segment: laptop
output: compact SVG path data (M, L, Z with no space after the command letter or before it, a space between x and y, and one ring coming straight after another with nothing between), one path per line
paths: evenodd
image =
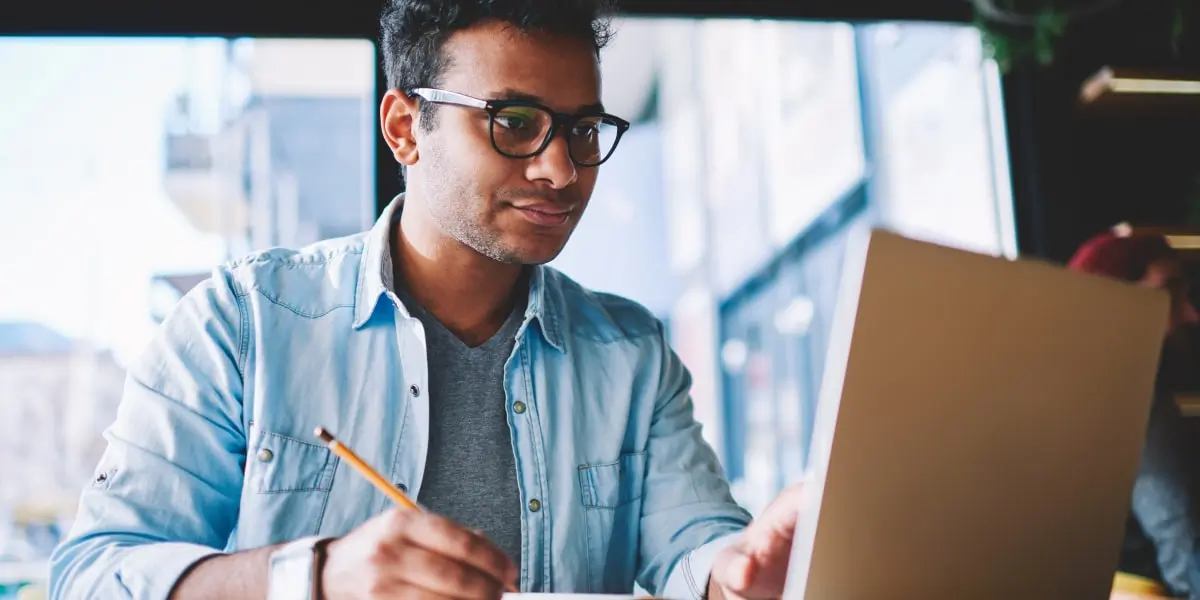
M948 599L1105 599L1111 589L1145 431L1168 308L1166 293L1030 261L1011 261L938 246L875 229L849 250L840 304L835 317L810 456L811 483L805 489L784 595L785 600Z

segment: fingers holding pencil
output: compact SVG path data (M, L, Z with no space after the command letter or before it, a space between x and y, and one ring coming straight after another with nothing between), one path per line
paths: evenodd
M329 545L327 559L322 572L322 586L326 600L423 596L472 600L498 600L505 592L516 590L517 569L507 556L485 539L438 515L396 508L383 513Z
M405 590L461 599L498 598L506 591L517 592L517 569L511 560L480 533L468 530L442 517L425 512L325 429L317 428L316 435L335 453L397 503L398 507L372 519L344 537L330 543L322 576L322 586L328 600L375 597L365 593L371 590L404 595Z

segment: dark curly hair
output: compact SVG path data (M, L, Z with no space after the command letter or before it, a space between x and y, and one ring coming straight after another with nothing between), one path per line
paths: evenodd
M386 0L380 20L384 69L389 87L406 91L419 87L436 87L450 63L443 52L444 43L454 33L488 21L505 22L524 32L535 31L590 41L598 53L612 38L611 17L615 9L615 0ZM434 104L421 103L422 126L432 127Z

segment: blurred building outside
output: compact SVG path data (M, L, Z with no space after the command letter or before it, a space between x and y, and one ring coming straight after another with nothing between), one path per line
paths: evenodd
M0 322L0 458L0 480L10 483L0 487L0 599L13 580L45 577L44 561L64 533L75 510L76 496L93 471L104 448L103 427L114 421L126 374L109 352L82 340L71 339L36 322Z
M271 246L297 246L361 231L374 220L374 47L369 41L293 40L227 40L217 69L221 90L204 90L212 65L196 65L211 56L212 40L185 41L196 52L180 68L196 75L161 113L144 116L161 121L164 164L161 173L164 195L200 235L213 234L223 240L226 259ZM7 321L0 315L0 458L0 477L20 484L0 487L0 598L42 593L46 572L45 560L73 521L79 492L90 478L105 447L102 431L115 420L126 373L111 352L85 339L73 339L37 322ZM160 323L182 295L209 276L205 270L155 274L150 290L148 317Z
M196 100L185 90L167 120L164 185L173 203L199 231L217 235L226 241L228 259L271 247L298 248L320 240L350 235L368 228L374 220L375 114L375 49L365 40L306 40L245 39L228 42L219 101L220 127L205 131L195 113L211 111L213 107L195 107ZM154 317L160 321L181 296L209 275L203 273L165 273L154 278Z

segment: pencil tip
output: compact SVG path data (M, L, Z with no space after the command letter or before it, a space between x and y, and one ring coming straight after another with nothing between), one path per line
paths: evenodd
M326 443L334 442L334 436L322 427L319 426L315 428L314 432L316 436Z

